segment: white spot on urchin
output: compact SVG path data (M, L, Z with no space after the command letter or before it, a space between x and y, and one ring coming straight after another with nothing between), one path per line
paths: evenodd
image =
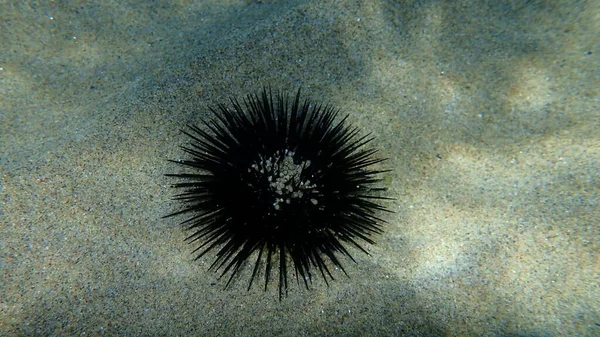
M295 152L287 149L276 151L272 156L266 158L259 154L259 159L250 166L247 172L254 172L260 175L268 174L267 180L269 183L268 188L276 196L272 204L275 210L280 210L284 204L291 204L293 200L302 198L307 194L311 192L315 192L316 184L307 179L307 175L302 173L311 165L311 160L294 160ZM310 201L314 206L318 204L317 199L311 198Z

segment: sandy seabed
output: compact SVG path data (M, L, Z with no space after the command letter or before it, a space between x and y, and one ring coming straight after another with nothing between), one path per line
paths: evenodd
M599 1L241 1L126 2L49 2L10 1L0 3L0 335L181 336L600 336L600 10ZM307 97L336 105L362 131L376 135L375 145L389 170L385 180L394 213L382 215L388 223L367 254L353 253L358 263L344 261L350 278L337 271L328 287L317 278L309 291L293 283L286 298L279 302L275 283L265 292L258 286L246 292L248 267L227 291L217 274L207 271L212 256L194 262L179 219L161 219L176 207L166 174L177 169L166 160L179 157L184 138L179 129L207 117L205 106L260 90L265 85L292 92L301 86Z

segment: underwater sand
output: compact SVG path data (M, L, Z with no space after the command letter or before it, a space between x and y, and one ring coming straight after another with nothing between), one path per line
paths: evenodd
M596 1L413 1L228 1L159 3L127 2L49 2L9 1L0 5L0 335L180 336L600 336L600 2ZM293 283L286 298L279 302L275 281L265 293L258 285L247 293L248 267L227 291L216 273L207 271L212 255L195 262L178 218L161 219L176 207L166 174L178 169L166 160L182 157L178 146L187 142L178 129L206 118L206 106L270 86L291 92L301 86L307 96L337 105L362 132L375 134L380 156L389 157L385 184L394 200L387 205L395 212L382 215L388 223L367 255L352 251L357 263L344 261L349 278L337 269L328 287L317 278L309 291Z

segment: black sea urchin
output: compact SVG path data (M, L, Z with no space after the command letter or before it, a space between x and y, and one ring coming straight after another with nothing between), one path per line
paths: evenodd
M231 272L226 287L251 255L255 254L256 258L248 290L262 265L265 269L265 291L269 282L272 265L279 263L279 298L288 286L288 262L293 265L297 281L301 278L308 289L311 278L311 269L316 268L326 282L328 277L333 279L330 269L332 265L345 272L338 258L342 254L354 260L344 245L348 243L367 253L357 241L361 240L373 244L372 234L381 232L381 220L375 213L386 209L376 201L387 198L378 195L383 188L373 186L382 170L369 170L370 166L384 160L372 157L377 150L363 148L373 139L366 136L358 137L358 130L347 126L344 118L336 122L338 111L330 106L315 105L306 100L300 102L300 89L291 103L283 93L276 94L274 99L271 90L264 89L260 95L248 95L241 105L236 99L231 99L232 106L218 105L216 109L209 108L215 117L201 126L189 126L183 133L191 138L191 143L182 149L192 158L174 162L189 168L185 173L167 175L181 180L172 187L183 190L174 198L183 202L185 208L170 215L190 214L190 218L184 221L192 232L187 241L201 244L194 251L197 260L211 250L216 250L216 257L209 270L222 270L220 277Z

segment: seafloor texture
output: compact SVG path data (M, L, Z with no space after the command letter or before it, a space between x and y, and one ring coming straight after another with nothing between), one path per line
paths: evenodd
M600 336L600 131L600 2L596 1L230 1L216 1L134 2L49 2L5 1L0 3L0 335L261 336L343 335L348 336ZM213 256L194 262L178 219L161 219L176 207L164 173L177 171L166 159L182 156L178 146L187 141L178 129L205 118L206 105L255 91L268 84L289 91L302 87L307 96L337 105L361 130L375 134L380 155L390 157L385 185L396 200L389 205L396 213L383 215L389 223L368 256L353 251L357 264L345 261L348 279L339 270L328 287L318 278L310 291L293 283L288 297L279 302L275 281L266 293L257 287L246 292L247 269L228 291L207 268Z

